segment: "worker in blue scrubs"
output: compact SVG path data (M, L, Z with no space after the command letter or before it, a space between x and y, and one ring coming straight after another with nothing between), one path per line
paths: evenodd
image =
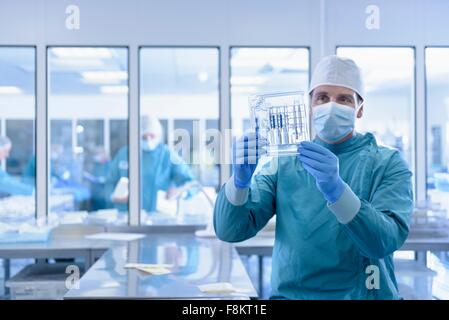
M34 192L34 188L27 184L23 183L19 180L13 177L3 169L0 167L0 196L23 195L32 195ZM12 147L12 144L9 138L3 135L0 139L0 162L8 158Z
M150 213L156 211L157 207L157 192L160 190L167 192L167 197L180 197L187 198L192 196L198 191L195 187L183 189L189 183L193 183L195 179L190 169L177 154L171 151L166 144L161 143L162 135L162 127L158 119L147 115L142 117L141 122L141 173L142 197L142 208ZM112 196L111 200L120 211L127 211L128 195L120 198L113 197L113 192L121 176L122 177L128 177L128 147L126 146L119 150L117 154L110 163L110 169L106 183L107 193Z
M62 144L52 144L50 154L50 168L51 173L50 180L50 189L52 193L59 194L68 194L73 196L74 202L74 207L78 210L84 210L90 207L88 203L92 196L91 191L84 183L82 173L82 163L80 158L76 159L71 156L72 152L66 150ZM27 163L22 173L22 181L29 185L35 186L36 182L36 157L34 154Z
M274 158L253 176L260 155L264 154L265 140L253 132L244 135L233 146L234 155L233 174L219 193L214 212L214 225L218 238L230 242L239 242L252 237L265 226L271 217L276 213L276 228L272 272L272 299L400 299L394 272L392 253L402 246L408 235L413 200L410 170L398 151L378 144L371 133L361 134L354 131L355 120L363 116L365 97L360 69L352 60L329 55L321 60L314 71L309 92L311 101L311 121L316 135L314 140L300 143L297 156Z
M102 209L110 208L111 206L110 200L105 188L106 182L106 178L109 172L110 158L108 154L104 148L99 146L94 148L93 155L91 162L90 173L86 170L84 173L84 179L88 181L91 194L91 197L89 203L89 207L90 211L96 211Z

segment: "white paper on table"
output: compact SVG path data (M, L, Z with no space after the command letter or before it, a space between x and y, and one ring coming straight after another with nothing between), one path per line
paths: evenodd
M202 292L207 293L213 293L222 294L233 293L237 291L231 283L222 282L224 283L216 283L200 285L198 287Z
M135 269L145 273L147 274L156 275L163 275L171 273L170 269L169 268L173 267L173 265L163 264L145 264L129 263L125 265L125 268Z
M116 281L108 281L103 283L99 286L102 288L115 288L120 287L120 283Z
M220 294L245 293L249 293L251 291L250 290L239 288L235 288L231 283L225 282L217 282L219 283L214 283L208 284L198 285L198 287L203 293Z
M108 240L127 241L131 241L143 238L145 237L145 234L133 233L96 233L98 234L94 234L85 236L85 238L89 239L100 240Z

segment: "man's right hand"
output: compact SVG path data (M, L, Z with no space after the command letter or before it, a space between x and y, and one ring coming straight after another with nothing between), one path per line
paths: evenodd
M250 187L251 178L257 166L259 158L266 153L267 140L258 136L258 131L256 128L256 132L248 132L234 142L232 151L234 183L237 188L242 189Z

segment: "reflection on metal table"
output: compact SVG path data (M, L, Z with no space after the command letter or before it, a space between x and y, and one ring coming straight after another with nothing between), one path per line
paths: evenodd
M151 234L145 238L129 242L125 245L117 246L107 251L84 275L79 282L79 289L73 288L65 295L64 299L99 299L103 298L112 299L213 299L256 298L257 294L245 269L234 247L230 244L214 239L197 238L191 234ZM124 268L127 263L160 264L166 264L171 265L170 273L163 275L149 275L137 270ZM233 293L203 293L197 285L218 283L230 283L237 291Z

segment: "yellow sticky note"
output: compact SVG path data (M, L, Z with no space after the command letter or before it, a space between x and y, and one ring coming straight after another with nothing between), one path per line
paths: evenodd
M222 294L226 294L233 293L237 291L231 283L224 282L222 283L216 283L200 285L198 287L202 292L207 293Z
M167 274L171 273L170 269L173 265L163 264L144 264L130 263L125 265L125 268L130 268L138 270L149 274L156 275L160 275Z
M169 269L165 268L153 268L143 267L139 267L135 269L154 275L158 275L169 274L171 271Z

